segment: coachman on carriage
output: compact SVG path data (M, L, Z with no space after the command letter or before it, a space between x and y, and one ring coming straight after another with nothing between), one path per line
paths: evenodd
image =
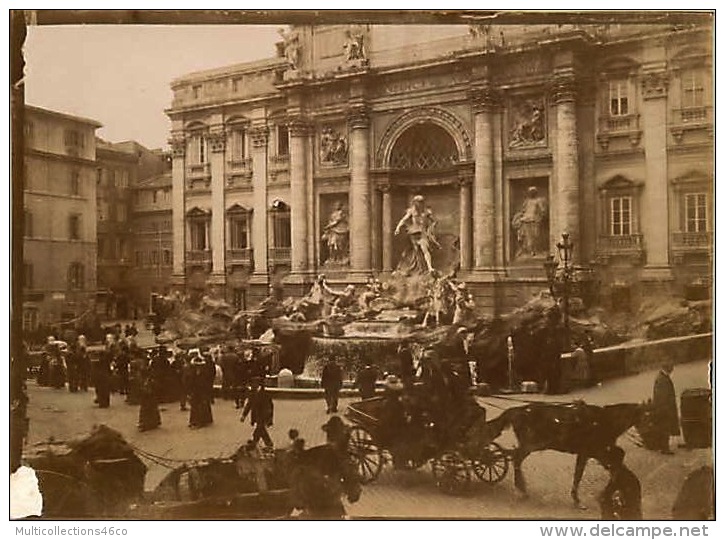
M385 395L360 401L349 406L345 416L354 423L348 448L350 455L363 481L368 482L376 479L386 461L392 461L395 468L419 468L429 462L438 484L444 491L455 493L464 490L471 481L471 472L486 482L497 482L504 478L508 468L508 460L500 446L492 441L473 459L466 458L458 450L473 425L486 422L486 410L478 405L469 391L470 379L467 366L463 367L447 361L441 361L434 351L426 351L421 358L420 382L405 387L394 378L388 378Z

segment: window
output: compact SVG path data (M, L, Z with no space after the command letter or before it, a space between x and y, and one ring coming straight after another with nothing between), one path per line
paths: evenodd
M157 250L152 250L151 253L151 263L154 267L159 265L159 251Z
M172 263L172 257L171 250L165 249L163 251L163 264L166 266L170 266Z
M685 70L682 75L682 104L683 108L694 107L700 107L704 105L704 84L702 70Z
M239 213L231 216L229 221L230 233L230 249L247 249L249 246L249 221L246 213Z
M289 133L287 127L283 125L279 125L277 128L277 156L289 156Z
M27 263L27 262L23 264L23 287L31 290L34 286L33 273L33 267L32 263Z
M80 185L81 183L80 178L80 174L77 170L70 171L70 194L76 196L80 195Z
M103 187L103 169L101 168L97 168L96 171L96 176L97 186L102 187Z
M246 289L233 289L233 305L236 310L247 310L246 295Z
M33 122L27 121L25 124L25 128L24 132L25 138L25 143L27 144L31 144L35 141L33 141L34 137L34 126Z
M291 229L290 212L289 207L283 201L275 201L273 204L272 219L272 224L274 244L273 244L275 248L287 248L291 247Z
M609 82L609 112L611 116L624 116L629 114L629 84L627 80L615 80Z
M120 178L119 180L120 184L118 187L124 188L128 188L129 182L129 174L127 170L122 170L119 172Z
M128 259L128 242L124 239L118 239L117 249L117 253L122 262L126 262Z
M431 123L425 123L408 128L397 140L391 152L390 163L391 168L400 169L421 169L425 170L449 168L458 162L458 150L455 142L445 129Z
M116 209L116 213L117 221L121 222L125 222L127 219L127 209L125 204L118 204Z
M611 236L628 236L632 234L632 197L615 197L610 200L611 208Z
M84 268L82 264L77 262L69 264L68 275L68 288L72 290L78 290L83 289L84 283Z
M194 99L199 99L201 95L202 86L200 85L194 85L192 89Z
M195 134L191 136L189 144L189 157L191 165L197 165L206 163L206 142L202 134Z
M708 202L706 193L691 193L685 195L686 232L704 232L708 230L708 221L707 210Z
M24 236L31 238L33 237L33 217L30 211L26 209L24 212Z
M67 149L82 149L84 146L84 138L82 133L77 130L66 129L64 135L65 145Z
M74 240L80 240L81 236L81 217L76 214L69 216L69 239Z
M39 324L38 315L38 308L23 308L23 319L22 323L24 331L32 331L36 330Z
M155 204L158 202L157 193L158 193L157 190L155 190L152 192L152 196L153 204Z
M207 249L207 239L206 235L207 229L207 224L205 220L194 220L190 222L190 233L191 249L197 251L203 251Z
M236 129L232 131L231 144L232 142L232 160L243 160L245 157L245 131L241 129Z
M97 217L98 221L107 221L109 212L109 204L103 201L98 203L97 208Z

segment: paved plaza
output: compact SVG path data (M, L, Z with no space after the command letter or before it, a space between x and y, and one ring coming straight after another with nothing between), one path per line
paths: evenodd
M603 468L593 462L587 467L580 490L581 499L589 508L582 511L574 508L569 497L574 461L571 455L545 451L531 455L524 463L530 498L523 500L515 492L512 470L500 484L490 486L476 480L469 495L456 497L444 494L436 487L428 465L416 471L394 471L389 464L374 483L365 486L359 503L348 505L348 513L358 517L451 518L535 518L596 519L600 516L596 497L606 483L607 475ZM93 405L93 392L72 394L65 390L40 387L29 381L30 445L48 438L64 439L85 433L95 424L106 424L122 433L129 442L146 452L181 463L185 460L229 456L251 435L251 425L239 422L239 413L230 401L217 399L213 406L214 424L206 428L191 431L187 426L189 413L180 411L177 403L162 405L162 426L157 430L141 433L136 430L138 407L125 404L121 396L112 395L110 409L99 409ZM643 486L643 511L646 519L668 519L677 490L688 473L711 460L711 449L677 449L674 456L664 456L637 446L633 438L625 434L618 442L627 452L625 462L638 476ZM600 386L559 396L540 395L480 398L490 418L497 416L502 409L520 404L518 400L572 401L581 398L593 404L642 401L650 396L655 371L606 382ZM275 400L275 423L270 433L276 445L285 446L288 428L297 427L309 446L322 443L325 437L320 427L327 419L322 398L307 400ZM678 393L687 388L707 386L707 362L699 361L677 366L672 377ZM152 490L169 470L147 460L146 490ZM503 446L511 446L510 433L504 432L498 440ZM353 400L341 399L341 412Z

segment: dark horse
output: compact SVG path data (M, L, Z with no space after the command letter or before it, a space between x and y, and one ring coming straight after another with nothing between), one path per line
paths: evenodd
M354 465L350 462L346 452L342 452L329 443L291 454L288 470L292 501L292 506L302 511L302 517L317 519L340 519L346 514L341 499L345 494L349 502L355 503L361 495L361 482Z
M571 495L576 505L582 507L578 495L578 488L588 459L606 460L610 451L616 444L617 439L628 429L641 421L644 413L643 407L638 404L624 403L600 407L580 402L565 404L551 404L538 402L506 410L498 417L485 423L479 423L470 428L465 451L470 455L474 455L491 441L500 435L505 428L512 426L518 445L511 453L515 476L515 484L519 491L526 495L526 486L521 469L522 461L533 452L550 449L577 455Z

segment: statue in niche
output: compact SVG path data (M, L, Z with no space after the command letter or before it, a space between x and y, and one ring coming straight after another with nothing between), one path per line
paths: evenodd
M293 69L297 70L300 64L301 46L298 33L292 31L288 32L280 28L279 33L283 40L282 48L285 57Z
M322 131L320 138L320 162L337 165L341 165L347 163L348 147L346 138L330 127L326 127Z
M398 235L401 231L405 230L410 241L410 246L404 253L398 265L398 270L403 272L407 275L432 273L434 269L432 263L431 249L441 247L436 238L434 232L437 223L430 208L426 207L424 197L416 194L412 199L411 203L405 214L397 224L394 234Z
M366 60L366 53L364 41L365 34L363 28L359 26L352 26L346 30L346 40L343 46L346 56L346 61Z
M322 240L326 243L328 254L325 264L331 263L344 264L348 263L348 252L349 226L347 212L342 202L337 202L333 211L330 215L327 223L323 229Z
M534 145L542 143L545 137L545 120L543 104L541 101L536 101L528 100L518 106L514 115L514 120L509 145L511 147L520 147Z
M520 210L513 216L512 225L516 232L517 244L517 257L534 257L540 254L545 254L547 249L545 239L543 238L544 228L544 223L548 216L548 205L545 197L540 196L536 187L532 186L527 189L527 195Z

